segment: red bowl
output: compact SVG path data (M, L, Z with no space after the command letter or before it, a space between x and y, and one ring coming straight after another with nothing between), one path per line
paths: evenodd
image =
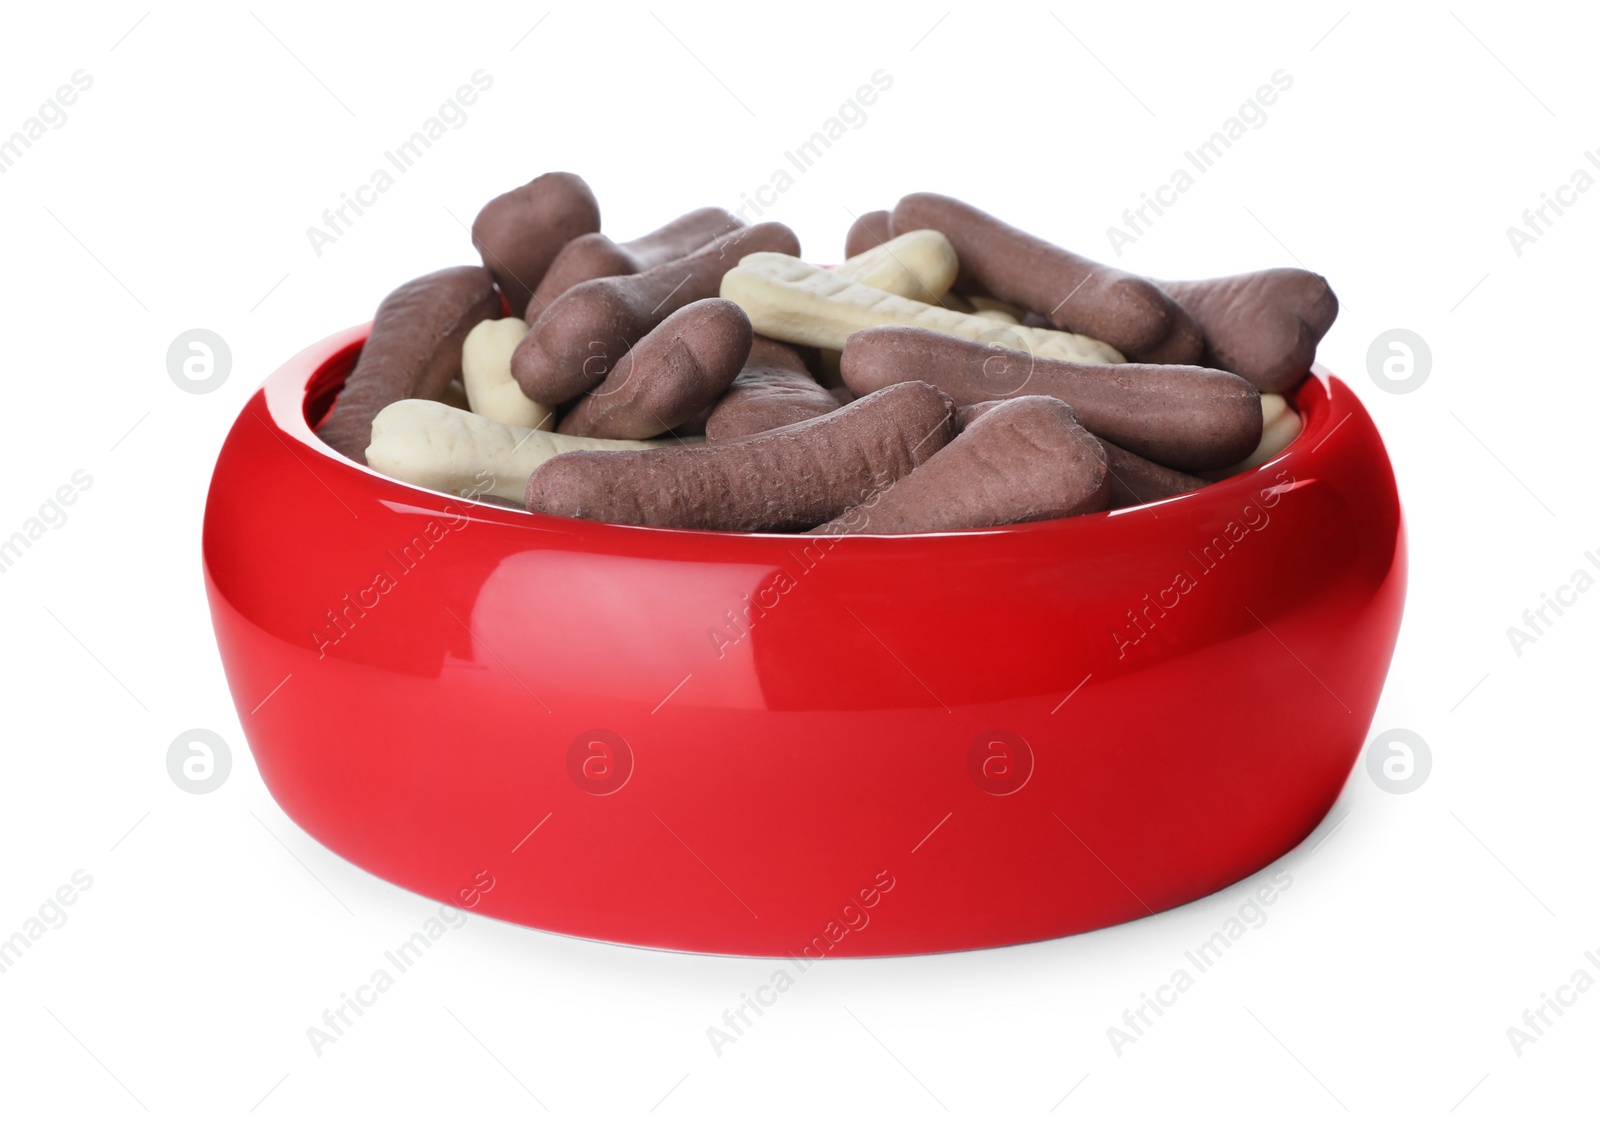
M265 784L289 817L335 852L376 875L439 901L552 932L651 947L762 956L865 956L969 949L1057 937L1137 918L1212 893L1263 867L1301 841L1330 809L1362 747L1393 652L1406 586L1402 516L1390 463L1369 416L1345 384L1319 370L1295 395L1305 430L1269 463L1186 496L1116 512L981 531L835 539L648 529L550 517L465 501L393 481L334 453L313 435L367 335L361 326L310 347L272 375L248 403L219 452L202 537L208 596L229 686Z

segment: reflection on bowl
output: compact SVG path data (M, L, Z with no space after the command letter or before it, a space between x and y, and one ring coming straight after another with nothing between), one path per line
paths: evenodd
M1334 802L1367 734L1398 632L1405 587L1404 531L1392 470L1369 416L1346 386L1320 370L1296 394L1304 432L1269 463L1192 494L1110 513L1001 528L914 536L828 539L647 529L535 515L418 490L339 457L312 434L366 338L363 326L314 345L272 375L241 413L217 459L204 523L204 565L215 629L233 697L265 783L285 812L330 849L381 877L438 900L548 931L670 949L777 956L865 956L974 948L1055 937L1140 917L1206 895L1263 867L1305 838Z

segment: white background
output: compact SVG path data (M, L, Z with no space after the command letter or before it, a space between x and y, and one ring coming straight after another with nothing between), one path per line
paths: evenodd
M1593 1107L1600 990L1586 993L1519 1058L1505 1032L1599 950L1594 699L1600 593L1588 593L1518 655L1506 631L1600 550L1594 495L1596 190L1517 256L1505 232L1600 149L1593 83L1594 20L1581 6L1065 5L1054 10L800 5L598 10L598 6L452 5L403 19L397 6L264 3L257 9L32 5L8 9L0 49L0 135L17 127L79 68L94 84L0 180L6 392L0 538L12 533L81 468L94 484L0 581L7 737L0 795L0 937L19 925L80 868L94 884L0 980L0 1115L7 1119L425 1119L443 1115L678 1118L992 1118L1501 1119ZM894 85L768 215L794 226L810 258L836 261L850 217L916 190L945 190L1092 256L1111 257L1106 231L1280 68L1294 86L1117 264L1159 276L1209 276L1299 261L1331 278L1344 307L1320 354L1363 397L1391 448L1410 525L1411 577L1404 632L1373 732L1405 727L1432 747L1432 773L1408 796L1383 792L1359 764L1328 821L1281 864L1294 886L1140 1041L1116 1054L1106 1034L1269 875L1166 914L1086 936L985 953L820 965L719 1058L705 1033L776 965L600 946L471 917L319 1058L305 1033L437 907L352 868L291 825L259 783L225 686L203 599L198 537L210 466L228 426L261 379L300 347L362 319L402 279L474 258L464 228L484 200L545 170L573 169L593 184L611 234L630 238L698 204L735 206L879 68ZM469 116L320 258L304 233L480 67L495 79ZM187 795L167 777L167 745L193 726L217 731L233 750L233 774L211 795ZM186 394L166 373L168 343L195 326L225 337L234 368L214 394ZM1398 326L1429 342L1433 370L1414 394L1388 393L1367 371L1372 340Z

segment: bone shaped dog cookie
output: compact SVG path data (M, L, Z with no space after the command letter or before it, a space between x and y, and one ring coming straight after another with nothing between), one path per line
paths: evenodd
M865 328L887 325L924 328L971 340L992 339L997 329L1004 331L1013 346L1023 346L1036 355L1081 363L1123 363L1122 353L1098 340L1055 330L998 325L995 321L898 296L841 277L789 255L761 251L746 256L722 278L721 295L743 306L757 333L787 342L840 350L851 333Z
M918 230L909 232L848 259L832 271L835 276L918 301L937 303L949 290L957 275L959 267L954 248L945 236L934 230Z

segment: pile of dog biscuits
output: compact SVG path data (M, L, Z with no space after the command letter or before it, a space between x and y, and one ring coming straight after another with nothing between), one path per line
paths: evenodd
M617 243L601 232L599 206L582 178L551 172L489 202L471 228L483 265L444 269L401 285L380 304L368 339L318 434L337 452L409 484L559 516L645 526L719 531L904 534L997 526L1122 508L1187 492L1276 456L1300 431L1286 397L1309 373L1317 345L1337 315L1337 298L1320 275L1288 267L1205 281L1155 282L1075 255L945 195L915 194L856 220L847 237L845 262L831 269L804 262L795 233L779 222L748 224L718 207L695 210L636 240Z

